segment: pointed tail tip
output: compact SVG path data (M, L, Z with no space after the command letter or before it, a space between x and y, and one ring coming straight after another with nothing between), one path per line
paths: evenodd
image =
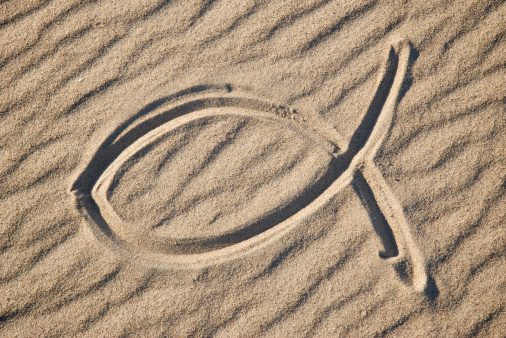
M425 293L427 288L427 280L426 276L421 277L423 278L418 278L414 280L412 286L415 291L419 293Z
M395 51L395 52L399 53L403 50L411 48L411 43L409 39L407 37L399 35L394 35L390 40L390 44Z
M431 303L435 302L439 295L439 290L437 285L434 279L424 271L422 275L417 276L413 281L413 286L414 291L424 296Z

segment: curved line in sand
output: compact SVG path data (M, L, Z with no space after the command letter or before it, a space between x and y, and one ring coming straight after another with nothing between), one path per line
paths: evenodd
M232 232L220 233L213 236L190 238L162 238L151 236L143 229L133 226L119 216L110 203L108 193L113 183L116 173L130 158L156 142L162 137L171 131L186 124L211 117L220 116L235 116L273 120L277 122L283 121L275 115L251 111L237 112L217 112L210 110L203 110L190 113L168 122L149 132L124 150L103 173L94 186L91 196L96 203L103 218L117 236L138 247L148 247L156 251L179 255L200 253L214 250L221 247L233 245L256 235L275 225L276 224L266 225L255 223L246 224L246 227L236 229ZM297 129L308 139L316 137L310 134L304 129L292 124L291 127Z
M107 193L115 173L120 166L140 149L147 146L169 131L195 120L216 115L216 113L202 110L207 108L222 107L237 107L248 109L255 112L220 113L217 115L235 115L265 118L284 122L295 128L307 138L328 143L327 139L315 131L310 133L307 129L298 126L306 120L285 107L272 104L264 101L222 92L201 95L193 93L169 102L169 107L165 106L156 113L146 119L129 131L127 123L119 127L102 144L74 182L71 188L78 208L83 211L90 222L93 235L101 241L114 246L117 251L152 261L159 265L171 267L188 267L222 261L260 243L273 236L285 227L275 224L244 239L241 234L235 234L237 238L230 243L218 243L219 248L215 249L209 244L215 238L205 238L199 244L177 240L158 240L148 237L140 231L136 231L134 226L125 226L126 222L117 214L108 200ZM293 213L285 217L292 220ZM301 213L299 208L294 215ZM327 149L331 152L335 149ZM148 238L148 244L144 243ZM101 161L106 163L96 163Z
M374 158L389 130L409 63L410 45L402 40L390 48L378 83L378 87L363 122L359 128L369 129L355 133L347 147L343 146L339 135L318 135L334 144L342 152L337 158L338 168L331 184L311 202L281 222L249 237L222 247L202 252L182 251L171 253L164 252L162 247L168 244L176 247L182 243L158 242L152 240L148 246L137 240L142 234L124 226L124 222L116 213L107 199L107 191L116 170L141 146L148 144L165 132L202 116L197 111L213 107L239 107L258 111L260 115L275 118L298 118L285 108L263 101L231 94L230 85L208 88L204 86L194 87L202 90L187 89L182 95L175 95L166 101L173 106L167 108L164 102L160 102L152 115L129 130L130 126L142 115L131 119L118 128L103 142L71 188L78 206L90 220L92 233L99 239L119 251L160 267L185 268L215 264L245 255L281 238L302 220L317 211L342 189L352 183L360 185L356 179L357 172L363 174L364 181L373 192L373 198L387 220L393 234L392 240L399 253L388 259L394 266L406 258L411 265L413 278L406 282L418 291L424 291L427 281L424 259L415 244L401 206L374 163ZM199 95L217 89L218 94Z
M417 292L423 292L427 289L428 278L424 259L413 238L401 205L388 185L376 164L374 159L381 145L389 132L394 113L400 98L400 93L408 71L411 47L407 41L401 40L393 44L389 54L394 54L396 59L396 70L389 94L382 108L377 122L381 127L376 126L373 130L369 139L362 150L358 153L354 161L360 162L351 167L356 167L373 193L375 201L387 221L394 238L398 252L396 256L387 259L394 267L401 276L400 277ZM401 271L397 270L406 260L409 266L400 268L411 271ZM410 275L409 277L402 275Z

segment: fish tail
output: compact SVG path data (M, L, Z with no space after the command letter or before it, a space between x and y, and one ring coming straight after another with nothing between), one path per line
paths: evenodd
M401 280L418 292L426 292L429 278L426 269L426 264L423 256L416 244L407 221L401 204L385 180L374 159L385 138L389 132L395 111L405 89L412 50L410 43L404 39L400 39L391 44L380 75L376 91L371 102L368 112L372 110L380 110L377 114L377 119L370 136L362 151L361 160L352 182L362 201L371 215L375 229L381 240L383 247L380 256L391 263Z

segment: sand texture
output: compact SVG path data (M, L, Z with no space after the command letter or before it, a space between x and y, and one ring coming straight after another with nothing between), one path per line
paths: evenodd
M0 337L306 337L418 336L423 337L505 337L506 331L506 7L505 1L480 0L339 1L335 0L273 1L258 0L140 1L8 0L0 2Z

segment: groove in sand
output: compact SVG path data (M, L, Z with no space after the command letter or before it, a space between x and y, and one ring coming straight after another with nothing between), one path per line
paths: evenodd
M167 102L176 101L171 107L157 114L153 114L135 125L136 117L131 119L117 129L101 146L72 187L78 205L97 226L92 226L94 234L112 244L126 249L131 254L166 265L184 267L211 263L225 260L258 248L260 244L275 240L288 231L299 221L309 215L351 181L369 212L376 232L385 248L379 255L391 262L401 277L417 291L421 292L426 289L427 277L423 260L412 238L401 207L374 164L374 157L389 128L409 66L410 44L401 40L393 45L389 50L375 94L363 119L347 146L343 144L342 139L336 132L331 135L326 131L316 138L326 138L339 152L331 162L328 170L316 187L308 191L282 209L233 232L215 236L189 239L159 239L147 235L121 218L111 205L108 192L116 173L127 160L141 150L150 148L164 135L178 127L200 119L215 116L215 112L205 109L216 107L234 107L250 111L233 115L254 118L270 118L286 124L286 118L298 121L297 125L290 122L291 128L298 128L306 122L304 118L287 108L251 98L235 96L230 85L221 86L198 86L169 97ZM198 97L198 91L221 89L221 96L209 95ZM162 100L150 105L154 108L167 103ZM143 113L149 113L152 107L148 107ZM318 135L314 131L306 136ZM218 115L230 114L222 112Z

